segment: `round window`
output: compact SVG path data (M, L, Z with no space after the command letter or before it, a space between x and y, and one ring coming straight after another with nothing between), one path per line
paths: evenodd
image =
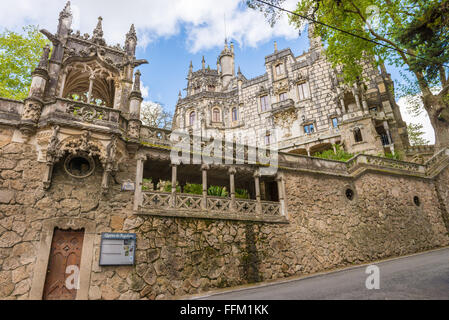
M348 200L352 201L353 200L355 195L353 190L348 188L345 193L346 196Z
M71 176L78 179L85 178L89 176L94 172L95 168L95 163L92 157L84 153L82 154L71 155L66 158L64 166L67 173Z

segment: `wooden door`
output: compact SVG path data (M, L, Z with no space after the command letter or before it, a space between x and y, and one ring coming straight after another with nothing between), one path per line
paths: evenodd
M68 277L73 278L76 271L74 269L79 270L80 266L82 249L84 237L84 230L78 231L66 231L58 229L55 229L52 242L48 266L43 296L43 300L72 300L76 299L77 289L66 286L66 281ZM69 266L75 266L68 269ZM69 270L69 273L65 273ZM73 280L71 283L75 283ZM79 272L77 274L79 277Z

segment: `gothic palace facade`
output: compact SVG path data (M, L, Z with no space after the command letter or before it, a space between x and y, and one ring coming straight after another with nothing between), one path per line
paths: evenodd
M180 93L175 113L173 129L188 131L194 134L209 137L218 137L225 140L276 149L285 152L307 155L311 155L332 148L337 144L342 145L346 151L354 154L363 153L377 155L386 153L403 152L409 145L406 127L394 98L393 82L383 66L380 71L368 63L364 65L364 82L350 87L340 83L337 71L325 59L320 39L314 38L310 30L309 35L311 47L309 51L296 57L290 49L278 50L275 43L275 51L265 58L266 73L253 79L247 79L239 68L236 75L234 45L226 45L217 60L217 69L206 68L206 63L203 58L201 70L193 71L192 62L188 74L187 95L183 98Z

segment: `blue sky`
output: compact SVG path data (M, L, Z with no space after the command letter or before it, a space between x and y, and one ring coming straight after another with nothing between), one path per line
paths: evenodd
M244 0L228 0L224 1L208 0L127 0L126 2L117 0L71 0L71 7L74 16L72 30L91 34L97 23L97 18L102 15L105 40L111 45L123 44L131 23L135 24L139 39L137 58L149 60L149 65L140 66L144 91L149 93L145 98L163 104L167 110L173 112L178 96L179 90L186 87L186 77L191 60L195 69L200 68L203 54L211 68L216 68L216 60L223 47L225 35L235 43L236 67L240 65L243 73L248 79L265 73L264 57L273 52L273 43L277 40L279 49L290 47L296 56L308 49L308 40L305 32L302 36L288 22L287 16L283 16L274 28L270 27L262 13L247 8ZM66 0L16 0L12 1L0 0L0 30L7 28L11 30L20 31L23 26L33 24L52 32L56 31L59 13L66 4ZM434 138L432 128L424 113L416 119L406 112L406 99L399 100L404 119L408 122L423 123L426 131L426 138L433 142ZM391 66L386 66L395 81L400 81L399 71ZM297 0L287 0L282 6L287 9L294 9Z

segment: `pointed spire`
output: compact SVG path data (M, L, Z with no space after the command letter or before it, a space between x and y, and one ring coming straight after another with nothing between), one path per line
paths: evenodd
M139 70L137 70L135 74L135 78L133 90L135 92L139 92L140 94L140 86L141 80L140 82L141 74Z
M93 32L93 37L101 39L102 38L104 34L103 35L102 22L103 18L101 16L98 18L98 22L96 27Z
M182 98L182 94L181 90L179 91L178 100L181 100Z
M127 39L128 38L132 37L137 38L136 32L134 24L132 24L129 31L127 35Z
M205 68L205 58L203 55L202 62L202 69L204 72Z
M57 32L57 34L63 38L69 34L72 23L73 18L71 10L71 5L70 1L68 1L65 6L63 10L60 13L59 18L59 22Z
M192 74L193 72L193 63L194 62L190 61L189 72L189 74Z
M125 46L125 50L129 56L134 56L135 54L137 43L137 36L134 24L132 24L129 31L126 36Z
M274 41L274 52L277 53L278 52L278 48L277 43L278 42Z
M243 74L241 73L241 69L239 65L238 68L238 75L239 75Z
M234 44L235 43L231 42L231 46L230 46L231 48L231 52L234 53Z
M68 1L65 6L63 10L60 13L60 19L63 19L71 16L72 15L71 10L71 3L72 2Z

